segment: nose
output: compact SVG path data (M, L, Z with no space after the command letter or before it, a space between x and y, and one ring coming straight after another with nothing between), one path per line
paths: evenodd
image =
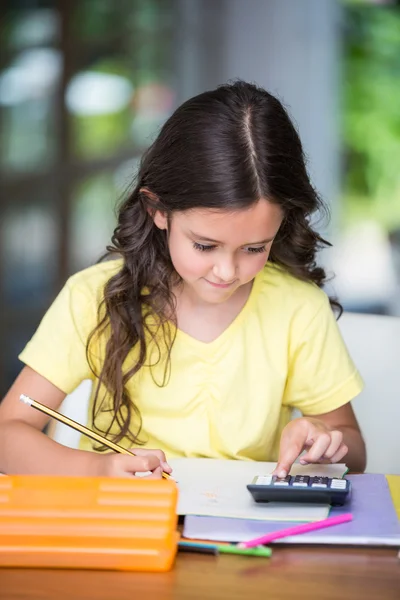
M222 282L230 283L234 280L236 276L237 268L234 258L231 256L222 256L224 257L219 257L218 261L214 264L213 271L214 276Z

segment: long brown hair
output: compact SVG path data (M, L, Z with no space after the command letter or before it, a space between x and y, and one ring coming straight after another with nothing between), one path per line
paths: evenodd
M96 335L106 335L107 341L93 406L93 424L103 407L99 392L102 383L112 398L112 415L106 436L116 424L118 431L113 438L117 442L126 437L134 444L140 443L141 418L134 399L127 393L127 382L148 362L150 345L158 349L154 362L165 361L164 378L158 385L166 385L170 364L169 355L174 339L175 306L171 283L176 274L170 258L166 233L154 225L152 214L157 207L171 216L174 212L198 208L229 210L245 209L263 197L283 208L284 220L272 246L269 259L296 277L322 286L326 279L324 269L315 263L318 249L329 244L316 231L310 221L311 214L324 210L324 206L310 182L299 137L284 107L274 96L254 85L239 81L201 94L183 103L166 122L155 141L143 157L134 187L119 209L118 222L107 253L122 257L122 268L105 286L103 302L99 309L99 323L89 338L87 348L88 361L94 371L90 357L90 343ZM124 364L134 346L136 351L133 363L125 369ZM340 307L333 299L332 305Z

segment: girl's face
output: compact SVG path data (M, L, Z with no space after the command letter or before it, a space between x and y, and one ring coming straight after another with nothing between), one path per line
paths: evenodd
M162 229L169 229L169 248L172 261L175 269L182 279L187 291L203 302L214 304L225 302L237 289L251 281L264 266L268 258L272 243L282 222L283 215L279 206L262 199L248 209L233 212L208 209L197 209L174 213L168 224L165 214L157 212L154 217L155 225Z

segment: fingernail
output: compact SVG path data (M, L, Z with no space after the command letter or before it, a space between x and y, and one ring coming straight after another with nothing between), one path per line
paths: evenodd
M161 464L164 471L172 472L172 469L170 465L166 462L162 462Z
M308 463L306 460L302 459L299 460L300 464L305 465L309 464Z
M280 470L278 474L278 477L281 478L285 478L287 476L287 472L284 470Z

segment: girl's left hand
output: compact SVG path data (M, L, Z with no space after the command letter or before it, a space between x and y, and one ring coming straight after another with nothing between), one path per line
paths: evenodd
M328 462L333 463L338 462L347 454L348 450L347 446L343 442L343 435L341 431L329 428L324 422L316 418L308 417L302 417L292 421L283 429L280 442L279 460L273 474L279 477L286 477L290 471L292 465L301 453L305 450L308 450L300 459L301 464Z

